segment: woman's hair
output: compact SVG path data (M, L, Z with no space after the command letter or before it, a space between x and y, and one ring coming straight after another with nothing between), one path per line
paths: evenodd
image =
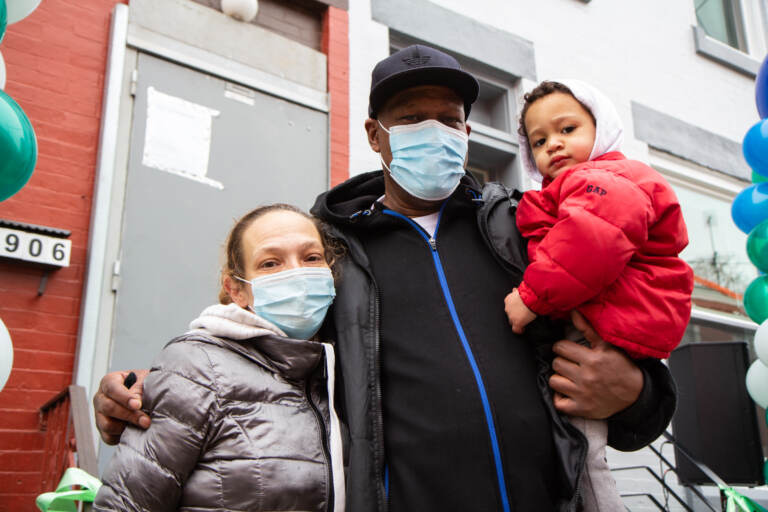
M226 241L224 259L221 275L221 286L219 294L219 303L228 305L232 300L224 286L225 277L242 277L245 273L245 267L242 243L243 234L254 221L268 213L276 211L289 211L300 215L311 221L315 226L321 238L326 260L334 276L338 278L338 262L345 252L345 248L342 242L330 234L328 225L298 208L289 204L275 203L275 204L259 207L246 214L238 220L230 232Z
M528 136L527 130L525 124L525 118L530 107L533 103L542 98L556 92L567 94L574 98L589 114L596 125L594 116L590 109L581 101L575 97L570 88L561 83L552 81L543 81L532 90L524 95L523 100L523 105L520 116L519 121L518 133L527 140Z

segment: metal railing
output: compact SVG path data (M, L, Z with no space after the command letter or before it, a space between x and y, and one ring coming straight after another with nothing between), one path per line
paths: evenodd
M621 494L622 498L645 498L661 511L669 512L670 497L687 512L695 512L690 504L682 498L666 481L666 477L670 472L678 477L677 468L662 452L664 444L672 444L680 454L695 466L699 468L714 485L726 484L712 470L698 461L668 432L664 432L665 440L659 449L649 444L648 448L659 458L660 464L658 472L648 466L630 466L611 468L612 472L618 472L636 470L646 471L658 482L664 495L663 503L655 496L649 492L631 493ZM709 510L713 512L725 512L725 495L720 492L720 508L715 508L696 486L682 485Z
M44 463L39 492L53 491L58 484L65 470L69 467L76 466L94 475L98 474L94 440L91 429L90 416L85 389L83 386L70 385L39 408L39 430L45 432L44 451Z

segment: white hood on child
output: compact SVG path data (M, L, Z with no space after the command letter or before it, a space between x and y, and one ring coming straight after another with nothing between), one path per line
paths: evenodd
M561 83L570 89L575 97L590 110L596 122L596 138L589 159L593 159L611 151L619 151L623 140L623 125L613 104L605 95L592 86L582 81L573 79L552 80L550 81ZM528 138L518 133L519 148L522 166L532 179L538 182L542 181L541 173L539 173L532 155Z

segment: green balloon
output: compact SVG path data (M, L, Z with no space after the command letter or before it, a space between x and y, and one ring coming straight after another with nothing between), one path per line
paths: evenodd
M751 262L762 272L768 272L768 219L758 224L749 234L746 247L748 256Z
M768 276L760 276L751 282L746 291L743 299L744 307L749 317L756 323L761 324L764 320L768 319Z
M757 183L768 182L768 177L762 175L753 171L752 172L752 183Z
M31 176L37 160L37 141L32 125L20 106L9 96L4 92L0 90L0 202L6 200L20 190L27 182Z
M2 41L6 31L7 25L7 9L6 0L0 0L0 42Z

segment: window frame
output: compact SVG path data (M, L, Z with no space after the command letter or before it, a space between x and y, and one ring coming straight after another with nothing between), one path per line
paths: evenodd
M763 56L768 48L768 2L764 0L732 0L732 7L736 33L739 48L734 47L713 37L709 36L703 28L699 26L695 12L695 0L690 0L694 11L693 17L696 22L692 27L695 49L697 54L751 77L756 77Z

